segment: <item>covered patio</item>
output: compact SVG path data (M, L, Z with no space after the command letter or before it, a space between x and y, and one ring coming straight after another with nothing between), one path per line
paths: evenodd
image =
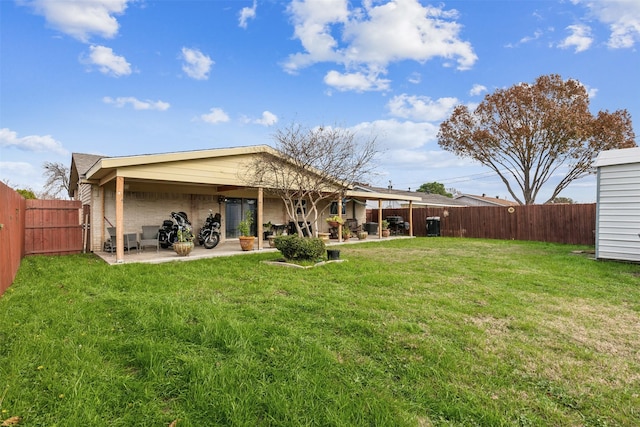
M276 248L266 247L262 249L256 249L252 251L243 251L237 241L231 240L221 243L213 249L208 250L202 246L196 245L189 256L180 256L171 249L150 250L142 251L133 250L125 252L122 261L118 261L114 253L100 251L94 253L110 265L117 265L135 263L146 263L151 264L181 261L190 261L202 259L246 255L260 253L274 253L279 251ZM337 240L331 240L325 245L329 248L338 248L341 246L402 239L414 238L410 236L392 236L383 238L376 235L369 235L367 239L361 240L354 238L341 242Z

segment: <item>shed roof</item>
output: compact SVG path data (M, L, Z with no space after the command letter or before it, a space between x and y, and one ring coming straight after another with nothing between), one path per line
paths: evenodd
M625 164L640 163L640 147L631 148L608 150L600 152L596 159L594 166L598 167Z

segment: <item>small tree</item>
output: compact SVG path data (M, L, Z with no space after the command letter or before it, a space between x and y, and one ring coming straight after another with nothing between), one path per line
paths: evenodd
M46 177L46 181L43 187L43 193L42 198L53 199L60 198L61 193L63 198L68 198L69 188L69 169L61 163L55 162L47 162L49 161L43 163L44 175Z
M564 197L560 196L561 197L557 197L550 201L549 204L575 204L575 201L572 199L568 197Z
M422 184L416 191L421 192L440 195L451 198L453 197L453 194L449 192L445 189L444 184L433 181L435 182L426 183Z
M540 76L533 84L518 84L506 89L500 89L487 96L472 113L466 106L456 106L450 118L441 124L438 139L441 147L460 156L472 158L493 170L501 179L514 199L521 204L533 204L544 184L566 166L566 171L547 201L553 200L574 180L591 173L593 158L602 150L632 147L636 145L630 116L626 110L620 110L612 113L600 111L595 117L589 111L589 96L583 84L571 79L564 81L557 75Z
M332 201L345 196L345 191L355 183L364 181L371 172L371 164L375 154L375 138L367 139L357 139L355 133L340 127L326 127L306 128L299 124L293 123L287 127L278 130L274 136L278 153L267 152L257 158L249 167L250 173L246 178L250 185L264 188L280 197L284 202L288 216L295 224L298 235L302 236L305 228L307 235L312 235L307 222L313 224L313 235L317 236L318 228L318 218L328 205L321 207L322 201Z
M16 189L15 191L21 195L22 195L23 198L28 199L37 199L37 197L34 192L30 189Z

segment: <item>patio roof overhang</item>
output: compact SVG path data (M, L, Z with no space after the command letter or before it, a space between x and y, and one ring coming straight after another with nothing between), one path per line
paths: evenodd
M397 194L393 194L377 192L363 191L354 190L350 190L345 193L346 197L370 200L395 200L393 201L401 200L411 202L418 202L422 200L420 197L404 195L400 196Z

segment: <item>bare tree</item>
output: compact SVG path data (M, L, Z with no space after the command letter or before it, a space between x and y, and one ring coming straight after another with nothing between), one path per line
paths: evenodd
M558 174L562 166L568 170L553 191L547 202L553 200L574 180L590 173L594 157L602 150L632 147L636 145L630 116L626 110L619 110L612 113L600 111L595 117L589 111L589 96L583 84L571 79L565 81L558 75L540 76L533 84L520 84L488 94L472 113L466 106L456 106L450 118L441 124L438 136L440 147L462 156L474 159L496 172L516 201L522 204L533 204L541 188L553 176Z
M288 216L296 225L297 232L301 237L305 228L307 235L312 235L307 222L313 224L314 236L318 231L318 217L330 204L322 205L322 201L333 201L344 196L347 189L357 182L363 182L372 173L372 162L376 152L376 138L364 139L357 138L355 133L340 127L326 127L306 128L299 124L293 123L287 127L278 130L274 136L277 152L265 153L254 161L249 169L251 172L247 178L250 185L264 188L280 197L284 202Z
M47 162L49 161L43 163L44 175L46 177L46 181L43 187L43 192L40 198L47 199L68 198L69 188L69 169L61 163L55 162Z

